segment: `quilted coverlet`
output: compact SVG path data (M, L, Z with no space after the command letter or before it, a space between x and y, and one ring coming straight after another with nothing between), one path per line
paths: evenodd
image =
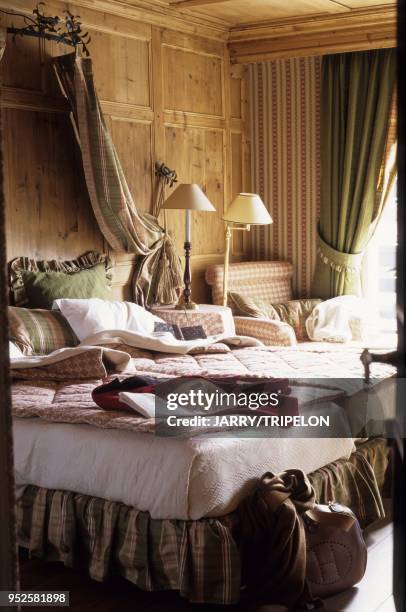
M204 352L193 354L178 355L153 352L120 345L116 347L129 353L132 357L132 372L152 373L156 376L208 376L241 375L257 377L299 378L361 378L364 373L359 359L360 350L337 351L303 350L287 348L254 347L231 350L219 347L219 352ZM124 412L101 410L92 400L91 393L94 388L111 377L101 377L100 362L96 360L95 376L85 380L81 379L57 380L49 378L49 374L36 370L34 379L17 380L13 386L13 414L17 417L37 417L56 422L85 423L104 428L126 429L141 432L152 432L154 428L154 421ZM393 374L393 367L377 365L375 376L385 377ZM67 360L63 364L63 369L66 373ZM77 365L72 366L77 372Z

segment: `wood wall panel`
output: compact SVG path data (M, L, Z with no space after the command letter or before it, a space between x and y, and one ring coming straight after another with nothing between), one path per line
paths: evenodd
M91 41L92 56L98 59L93 65L96 86L99 96L102 100L140 106L151 107L150 58L150 41L124 36L119 36L97 31L91 31L92 43Z
M165 45L163 51L164 106L168 110L183 111L223 117L223 101L222 96L223 92L222 61L220 57L204 54L194 51L177 48Z
M39 39L8 36L8 42L0 66L0 81L2 86L19 89L23 91L44 94L52 96L60 96L59 87L56 81L51 63L53 56L70 52L71 48L51 41L47 41L45 53L41 51ZM10 16L0 15L0 21L3 26L13 26L18 25L17 21Z
M236 65L231 68L230 89L230 113L231 117L230 124L231 178L231 193L230 202L238 193L248 190L249 183L249 171L250 159L247 138L248 103L247 102L247 75L246 68L240 65ZM246 251L248 250L249 242L246 231L233 231L231 253L234 258L244 259Z
M90 45L96 86L104 113L137 206L143 211L151 211L155 193L154 164L162 161L177 171L179 182L196 182L202 187L216 208L216 213L193 213L192 256L193 291L196 301L206 301L210 298L203 278L207 265L222 262L224 246L223 212L233 194L247 184L246 177L241 175L245 153L245 114L241 105L244 89L244 70L240 65L231 69L226 42L173 30L87 8L83 9L70 5L71 10L80 14L92 37ZM8 257L20 256L70 258L90 249L104 250L108 248L98 229L84 183L80 160L69 121L66 102L59 92L51 64L53 56L68 51L65 47L47 42L45 54L41 59L37 40L9 38L9 45L1 65L3 93L1 100L5 121L3 145L6 168L6 190ZM113 287L116 296L129 298L134 255L111 253L115 262ZM175 237L179 254L183 255L184 213L180 211L166 211L167 228ZM245 256L241 236L233 250L237 261ZM64 3L50 0L48 10L60 13ZM18 0L19 9L33 10L30 0ZM0 0L0 6L13 7L11 2Z
M149 212L152 199L153 161L152 142L153 144L152 124L147 122L111 117L109 124L113 141L116 147L131 193L138 208Z
M232 162L232 199L234 197L243 191L243 154L242 133L231 133L231 140ZM243 253L244 247L244 232L240 231L234 231L233 236L232 251L233 255L239 254Z
M103 242L92 211L88 204L83 176L79 164L71 163L78 155L67 115L6 109L3 116L3 138L5 189L7 196L6 218L8 258L26 255L38 258L72 258L89 249L103 250ZM17 145L16 136L24 134L24 141Z
M197 183L201 186L216 209L216 213L192 213L192 247L193 255L216 254L223 252L224 238L223 223L221 219L223 212L224 189L223 134L223 130L209 130L198 128L190 128L167 126L165 131L166 141L166 160L176 168L183 182ZM172 231L177 240L179 251L182 252L184 237L184 214L176 211L167 211L168 229Z
M18 39L13 39L9 35L8 42L0 67L1 81L3 85L29 90L42 91L42 72L40 64L39 44L37 40L33 39L28 39L24 40Z
M242 95L242 83L241 78L230 78L231 100L231 117L237 119L242 119L242 107L241 103Z

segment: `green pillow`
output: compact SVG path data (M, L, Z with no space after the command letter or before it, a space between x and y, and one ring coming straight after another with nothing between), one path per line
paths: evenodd
M29 307L36 308L51 309L53 301L61 298L78 299L99 298L107 300L111 299L111 292L106 277L106 268L104 263L100 263L90 268L72 273L57 272L53 271L46 272L22 271L21 275Z

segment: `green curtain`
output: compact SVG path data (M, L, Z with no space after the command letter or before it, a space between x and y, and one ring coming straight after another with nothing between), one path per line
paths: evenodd
M363 52L331 55L323 58L322 67L321 170L321 205L319 227L318 253L312 294L323 299L346 294L361 295L361 264L364 251L372 235L381 214L388 186L382 179L383 167L388 147L388 128L396 81L396 49L386 49ZM393 171L389 176L393 180Z

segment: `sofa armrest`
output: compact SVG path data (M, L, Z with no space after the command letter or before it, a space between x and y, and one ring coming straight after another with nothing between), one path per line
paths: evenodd
M260 340L266 345L287 346L297 345L297 340L294 330L289 324L279 321L262 318L245 317L235 316L234 320L237 335L251 336Z

